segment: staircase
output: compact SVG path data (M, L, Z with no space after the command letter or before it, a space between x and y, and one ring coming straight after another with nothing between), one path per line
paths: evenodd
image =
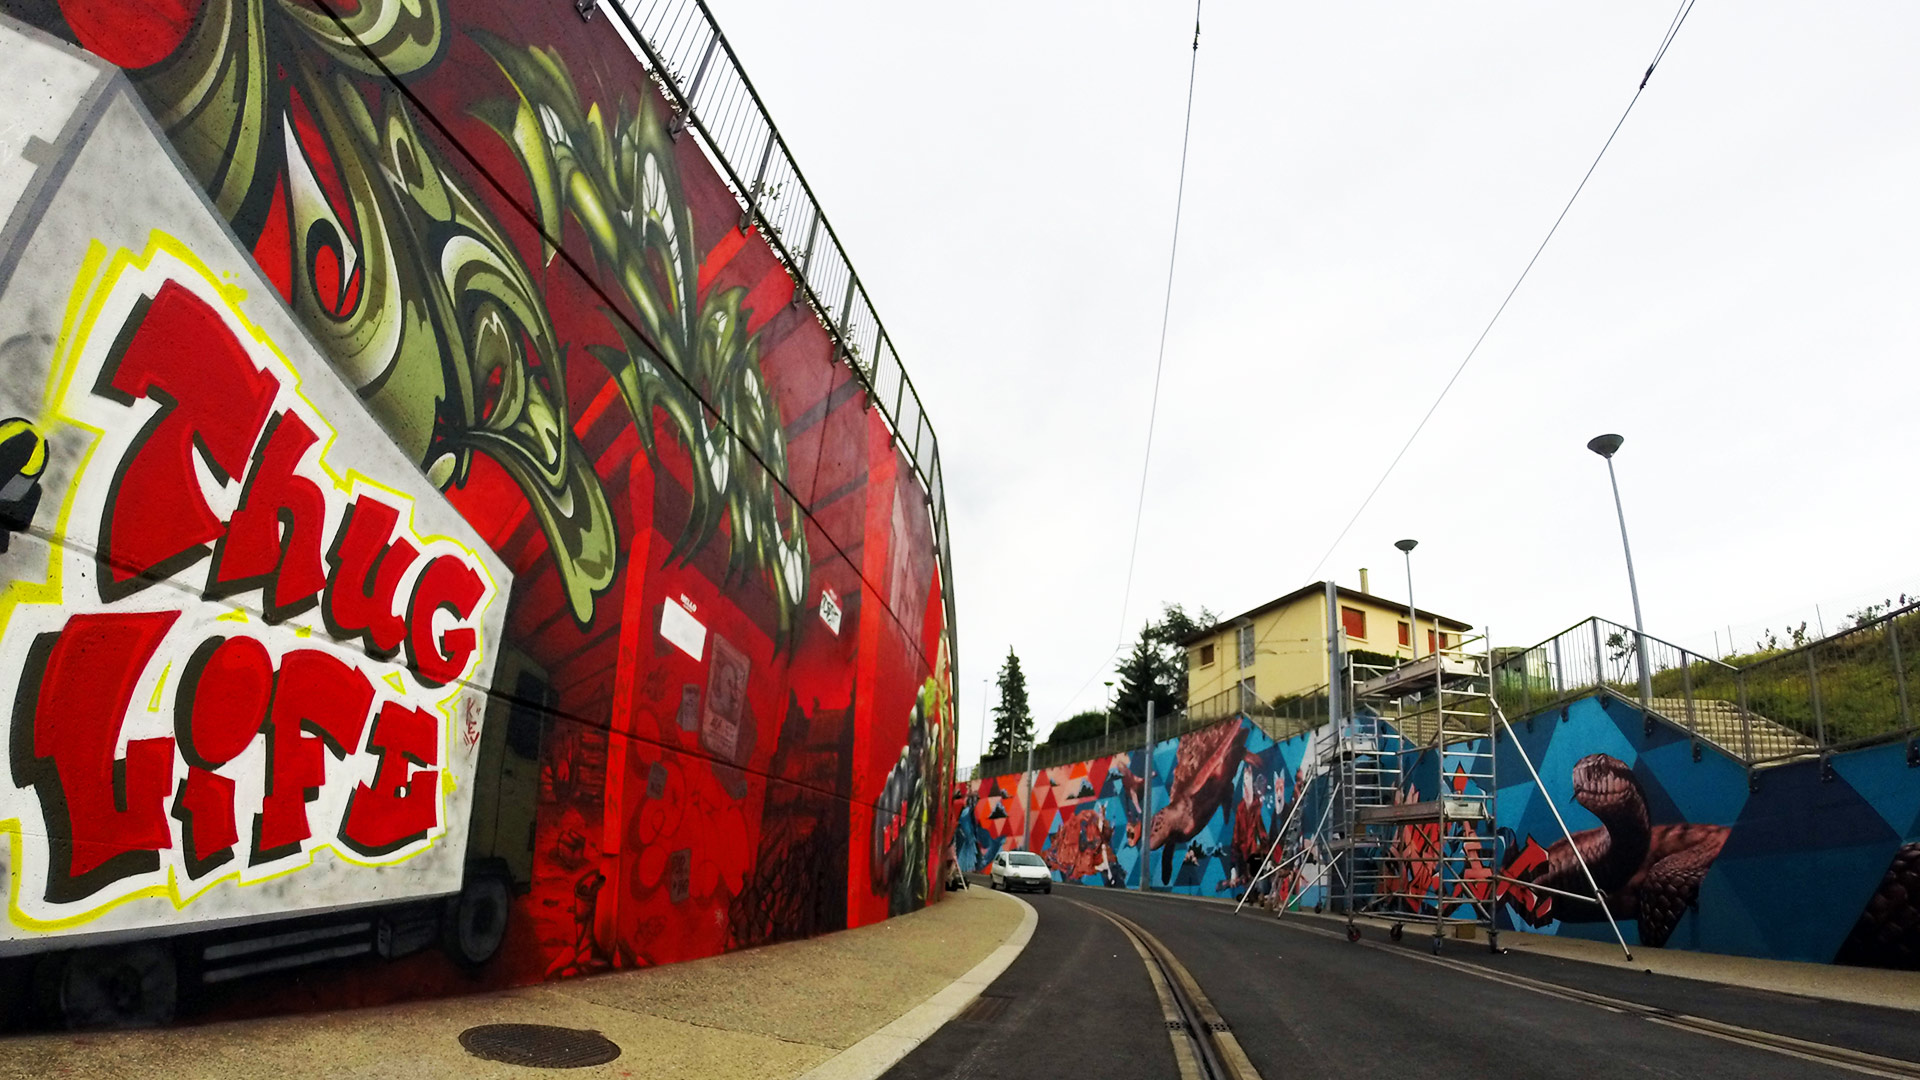
M1748 759L1746 724L1751 723L1751 760L1761 760L1799 754L1813 755L1819 753L1819 746L1814 740L1793 729L1741 708L1735 703L1718 699L1695 698L1691 704L1692 729L1702 738L1712 742L1738 758ZM1685 698L1656 697L1649 699L1652 710L1683 729L1688 727L1689 705Z

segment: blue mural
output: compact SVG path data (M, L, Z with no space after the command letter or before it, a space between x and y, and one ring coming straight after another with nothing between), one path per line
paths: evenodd
M1456 822L1443 838L1434 824L1406 826L1394 839L1396 853L1428 852L1443 843L1459 879L1439 880L1416 861L1397 887L1429 898L1422 908L1492 905L1501 929L1612 941L1600 906L1546 892L1588 893L1583 858L1628 944L1817 962L1920 968L1920 774L1907 744L1898 742L1749 771L1741 762L1617 696L1601 693L1513 722L1514 739L1499 738L1495 754L1497 834ZM1286 869L1261 882L1255 898L1295 909L1337 900L1326 883L1329 855L1315 846L1330 812L1328 782L1312 783L1315 731L1279 740L1242 718L1154 744L1151 801L1143 800L1146 750L963 784L955 797L966 804L955 839L962 868L981 869L1005 846L1037 851L1054 867L1056 880L1111 887L1153 889L1208 897L1244 893L1290 813L1296 824L1274 856ZM1400 799L1411 801L1482 791L1473 774L1487 747L1483 741L1455 745L1436 767L1428 750L1413 760ZM1536 786L1519 749L1540 772ZM1557 808L1571 836L1553 818Z

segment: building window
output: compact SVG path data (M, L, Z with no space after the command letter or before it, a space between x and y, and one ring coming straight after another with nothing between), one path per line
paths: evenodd
M1199 647L1197 666L1204 667L1214 664L1215 648L1214 644L1208 643Z
M1398 624L1398 644L1401 646L1407 646L1411 644L1412 640L1411 629L1408 623L1401 620Z
M1255 691L1255 681L1253 677L1248 677L1240 680L1239 686L1240 694L1240 709L1245 710L1258 700Z
M1453 635L1441 632L1438 636L1438 649L1443 650L1453 647ZM1426 633L1428 650L1430 653L1436 651L1436 640L1435 631L1429 629Z
M1254 629L1252 625L1238 627L1237 636L1238 668L1248 668L1253 666L1255 648Z
M1343 606L1341 610L1342 624L1347 636L1352 639L1365 640L1367 636L1366 631L1366 613L1359 609Z

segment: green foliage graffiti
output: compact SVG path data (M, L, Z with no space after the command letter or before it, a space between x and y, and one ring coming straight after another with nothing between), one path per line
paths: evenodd
M565 63L556 51L515 46L478 30L473 35L511 81L519 98L488 103L475 112L515 148L531 186L542 230L548 238L561 236L567 214L585 233L602 268L618 283L641 332L621 312L606 312L624 347L588 346L588 351L612 373L651 453L655 410L663 412L694 460L691 516L668 558L688 559L714 538L724 515L730 515L729 578L756 571L771 576L781 639L790 639L807 584L808 556L799 507L783 490L788 465L780 419L760 369L758 340L746 332L742 287L697 294L698 261L692 216L683 195L672 143L656 109L620 107L611 121L598 105L584 106Z
M302 321L394 438L442 490L464 486L479 455L500 466L527 498L549 545L570 610L584 626L615 577L619 542L602 485L574 434L566 378L568 351L549 320L540 286L500 225L420 130L407 100L379 75L412 78L433 69L449 49L445 0L364 0L342 22L291 0L208 0L188 40L163 62L132 74L141 92L218 209L238 226L266 218L281 198L291 226L291 301ZM698 297L698 248L670 142L654 110L621 108L611 125L598 105L584 105L557 53L514 46L475 30L516 93L474 110L510 145L525 169L551 261L567 215L582 229L629 310L606 312L618 344L585 347L613 376L648 455L656 461L655 418L659 413L695 461L691 517L666 558L689 561L728 529L728 580L764 573L774 593L778 640L790 643L807 589L809 561L800 508L787 494L784 436L737 287Z

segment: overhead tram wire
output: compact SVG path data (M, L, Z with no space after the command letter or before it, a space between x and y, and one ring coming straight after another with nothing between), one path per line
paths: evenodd
M1175 208L1163 306L1163 312L1143 461L1129 561L1121 608L1117 644L1124 646L1127 628L1126 616L1136 564L1157 415L1157 406L1164 366L1180 226L1184 197L1184 181L1187 164L1200 32L1201 0L1196 0L1195 22Z
M1488 336L1536 264L1625 123L1693 8L1695 0L1682 0L1652 60L1646 69L1635 92L1598 153L1520 274L1464 357L1397 453L1332 543L1305 577L1311 580L1326 563L1408 452Z
M1195 21L1173 226L1170 248L1161 328L1136 511L1115 647L1103 663L1067 701L1052 722L1057 723L1060 718L1126 647L1127 612L1136 565L1157 412L1157 407L1165 356L1184 194L1184 182L1190 142L1192 109L1197 71L1197 56L1200 40L1200 19L1203 0L1196 0Z

